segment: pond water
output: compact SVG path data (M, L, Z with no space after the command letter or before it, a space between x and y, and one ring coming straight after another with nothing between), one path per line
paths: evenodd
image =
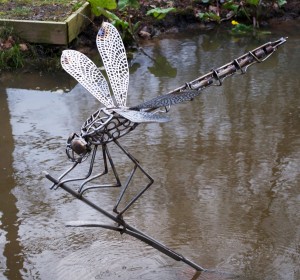
M169 116L173 119L169 123L140 125L120 141L140 162L155 181L151 187L125 215L126 221L193 261L208 269L208 272L197 273L184 263L175 261L134 238L104 229L64 227L68 221L108 221L98 213L62 190L50 190L50 182L42 175L44 170L57 177L71 164L65 154L65 143L70 133L80 130L81 125L101 104L65 73L2 73L0 80L1 115L0 202L0 279L205 279L300 279L300 82L299 76L300 60L300 22L282 24L274 29L272 34L259 39L230 37L223 32L180 34L149 42L143 48L157 63L141 53L136 53L130 63L130 86L128 104L133 105L167 92L228 62L263 43L288 36L288 42L262 64L252 66L246 75L228 78L221 87L207 88L196 100L172 107ZM110 210L118 194L115 190L92 190L88 195L104 208ZM110 144L111 151L121 180L128 174L128 163L120 151Z

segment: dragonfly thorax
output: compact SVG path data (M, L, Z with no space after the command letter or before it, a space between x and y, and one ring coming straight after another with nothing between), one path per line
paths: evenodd
M106 108L101 108L95 112L86 120L81 129L81 137L85 139L88 143L96 145L100 145L105 144L114 140L116 140L134 129L138 124L130 121L126 118L121 116L113 111Z

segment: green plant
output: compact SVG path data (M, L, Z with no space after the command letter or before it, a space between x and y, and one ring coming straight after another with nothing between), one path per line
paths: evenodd
M83 3L84 2L78 2L73 4L75 5L72 7L72 11L76 11L77 10L81 7L82 7Z
M250 25L243 24L238 22L234 20L230 22L233 26L231 30L231 33L234 35L245 35L253 32L253 27Z
M125 10L123 9L130 8L137 9L141 6L140 5L139 1L135 0L119 0L118 3L118 8L121 10Z
M63 20L74 11L79 9L86 1L84 0L21 0L9 1L5 0L0 0L0 17L4 19L25 19L32 20L30 19L47 20L52 20L56 21Z
M172 7L168 8L160 8L156 7L158 8L154 8L150 10L145 14L147 15L151 15L157 19L160 20L164 18L169 12L175 12L176 10L177 9Z
M277 0L277 3L279 7L281 7L287 3L287 1L285 0Z
M245 4L243 5L241 5L241 10L248 19L250 21L252 21L252 24L254 28L259 28L259 22L258 20L260 15L261 9L262 0L245 0Z
M287 3L286 0L247 0L239 1L239 2L238 6L232 2L232 0L227 3L224 4L223 7L228 9L234 12L236 15L241 16L245 16L252 24L254 28L259 28L259 19L261 15L263 9L265 9L272 6L276 4L280 7Z
M95 16L105 15L103 16L107 17L106 13L108 9L109 10L113 10L117 8L117 4L115 0L89 0L88 2L90 3L92 12Z
M6 38L12 35L13 33L13 27L11 26L3 25L5 26L0 26L0 38Z
M210 6L210 12L201 12L197 14L199 18L204 21L212 21L219 22L231 18L235 16L245 18L250 22L251 22L254 28L259 28L259 19L263 10L276 4L281 7L288 2L285 0L225 0L221 1L215 0L201 0L201 3L205 4ZM226 14L226 18L222 18L219 14L224 14L224 10L231 12Z
M198 16L201 20L206 21L214 21L219 23L221 21L221 17L215 13L211 12L201 13L202 12L198 13Z
M234 12L235 16L237 14L239 9L240 5L236 3L232 0L228 0L230 1L227 1L222 4L222 8L223 8L230 11Z
M131 8L135 9L139 7L139 2L135 0L120 0L117 6L116 0L88 0L91 5L92 11L95 16L99 16L101 15L105 17L110 20L113 25L118 28L121 33L122 39L125 41L129 40L133 40L137 43L135 35L137 31L139 26L139 22L133 23L131 22L130 17L125 10ZM124 19L119 17L114 13L109 10L115 10L117 7L123 11ZM128 39L128 37L131 38L132 39Z
M231 23L233 26L231 30L231 34L234 35L242 36L255 35L267 35L271 33L268 31L259 31L254 27L252 25L248 25L240 23L234 20L232 20Z
M5 69L15 68L19 68L24 66L24 59L21 51L19 45L15 45L10 48L6 50L0 52L0 68Z
M32 8L30 7L17 7L12 11L11 15L12 13L12 17L13 16L17 15L23 17L21 16L25 17L30 13L32 12Z

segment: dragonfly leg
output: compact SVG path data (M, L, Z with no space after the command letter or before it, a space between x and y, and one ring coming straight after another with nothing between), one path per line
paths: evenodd
M78 181L87 179L91 174L93 170L94 164L98 146L95 146L93 151L92 155L88 172L84 177L81 177L69 178L62 181L60 180L64 177L74 169L78 164L78 162L75 162L71 168L70 168L64 173L59 177L59 183L57 184L55 189L57 189L62 184L68 182Z
M50 188L50 189L54 189L56 190L59 186L61 180L68 174L77 166L78 162L75 162L72 166L65 171L61 176L59 176L58 180L58 184L54 183L52 185Z
M86 179L81 185L78 191L81 196L82 194L88 190L93 189L103 188L114 187L120 187L121 183L117 172L113 161L106 144L102 144L103 161L104 167L104 171L91 177ZM109 162L110 165L112 169L114 177L115 177L116 181L116 183L112 184L105 184L91 185L87 186L88 183L108 173L108 163ZM108 162L107 162L107 160L108 158Z
M126 180L125 184L122 185L122 188L118 199L117 200L116 204L113 209L114 212L118 214L118 217L122 217L123 214L137 201L148 188L152 185L154 181L152 177L144 170L136 158L130 153L116 140L114 140L115 144L119 147L128 158L133 162L134 166ZM148 178L149 182L126 204L122 210L118 210L118 207L127 189L130 184L137 169L139 170Z

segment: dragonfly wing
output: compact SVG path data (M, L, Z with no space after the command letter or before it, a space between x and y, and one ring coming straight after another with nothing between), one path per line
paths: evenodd
M64 50L61 56L61 64L65 71L71 75L96 98L103 104L107 107L114 107L113 99L112 99L107 82L101 72L97 67L88 57L81 53L77 51L73 50Z
M154 122L158 123L162 123L170 121L170 118L164 115L155 113L145 112L130 110L115 109L114 111L123 117L124 117L132 122L139 123L154 123Z
M197 90L184 90L184 91L172 93L167 94L156 97L155 98L138 105L133 107L130 107L130 109L134 110L149 109L153 109L161 107L165 107L181 103L186 101L190 101L191 100L197 96L200 95L201 92Z
M110 23L104 22L101 27L97 35L96 39L96 43L110 81L111 87L113 91L117 104L124 107L126 106L127 95L129 82L129 72L127 59L125 49L120 35L116 28L112 25Z

